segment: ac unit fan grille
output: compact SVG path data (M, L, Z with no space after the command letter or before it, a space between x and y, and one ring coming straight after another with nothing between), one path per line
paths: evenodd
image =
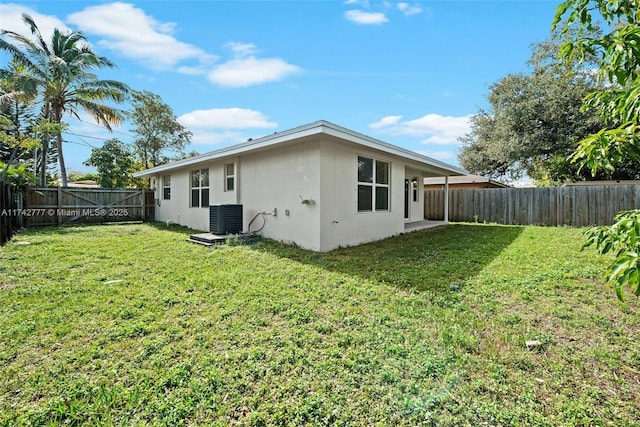
M214 205L210 206L210 232L217 235L236 234L241 233L243 225L242 204L225 204L223 205Z

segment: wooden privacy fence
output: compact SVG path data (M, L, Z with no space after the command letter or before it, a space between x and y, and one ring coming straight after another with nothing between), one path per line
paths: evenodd
M529 225L572 226L580 227L596 225L609 225L613 223L613 219L620 210L640 209L640 185L621 185L619 186L578 186L543 188L458 189L449 191L449 220L457 222L487 222L507 224ZM444 216L444 190L425 190L425 219L442 220Z
M14 234L16 229L20 226L20 213L21 213L19 200L20 194L16 189L16 188L3 182L0 182L0 246L3 245L11 239Z
M95 223L148 220L154 218L154 198L153 191L149 190L121 189L92 189L47 187L45 188L29 188L26 193L25 198L24 221L26 226L51 225L60 225L70 223Z

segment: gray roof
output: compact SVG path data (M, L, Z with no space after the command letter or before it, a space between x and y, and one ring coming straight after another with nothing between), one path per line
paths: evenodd
M448 184L461 184L484 183L490 183L502 187L509 187L509 185L493 180L487 177L471 174L466 175L452 177L448 180ZM444 177L429 177L424 179L424 185L445 185Z
M229 157L236 156L271 147L300 138L320 134L329 135L360 145L404 158L425 166L444 175L461 175L468 174L465 170L417 153L382 141L348 129L323 120L290 129L217 150L151 168L134 174L134 177L143 177L188 166Z

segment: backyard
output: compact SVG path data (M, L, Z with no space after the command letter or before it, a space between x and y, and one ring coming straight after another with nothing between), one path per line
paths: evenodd
M582 229L461 224L399 236L379 242L320 254L265 240L252 247L227 244L211 248L186 243L190 230L160 223L32 229L20 234L0 250L0 425L241 425L245 426L368 425L640 426L640 302L630 294L624 303L599 281L607 261L590 248L581 252Z

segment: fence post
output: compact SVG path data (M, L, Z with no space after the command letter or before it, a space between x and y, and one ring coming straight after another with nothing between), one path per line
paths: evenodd
M445 176L444 187L444 222L448 222L449 220L449 189L448 176Z
M62 208L62 187L58 186L57 189L57 203L56 201L57 206L56 217L57 221L57 225L60 226L62 223L62 216L58 214L61 212Z
M140 189L141 205L141 216L143 222L146 218L146 196L145 191L144 189Z
M0 217L0 245L4 245L5 242L9 240L10 236L9 235L8 219L8 215L5 215L5 211L8 206L5 205L6 198L6 194L5 183L0 181L0 213L3 213Z
M0 247L11 240L18 226L18 213L20 213L20 209L16 204L16 190L5 182L0 182Z

